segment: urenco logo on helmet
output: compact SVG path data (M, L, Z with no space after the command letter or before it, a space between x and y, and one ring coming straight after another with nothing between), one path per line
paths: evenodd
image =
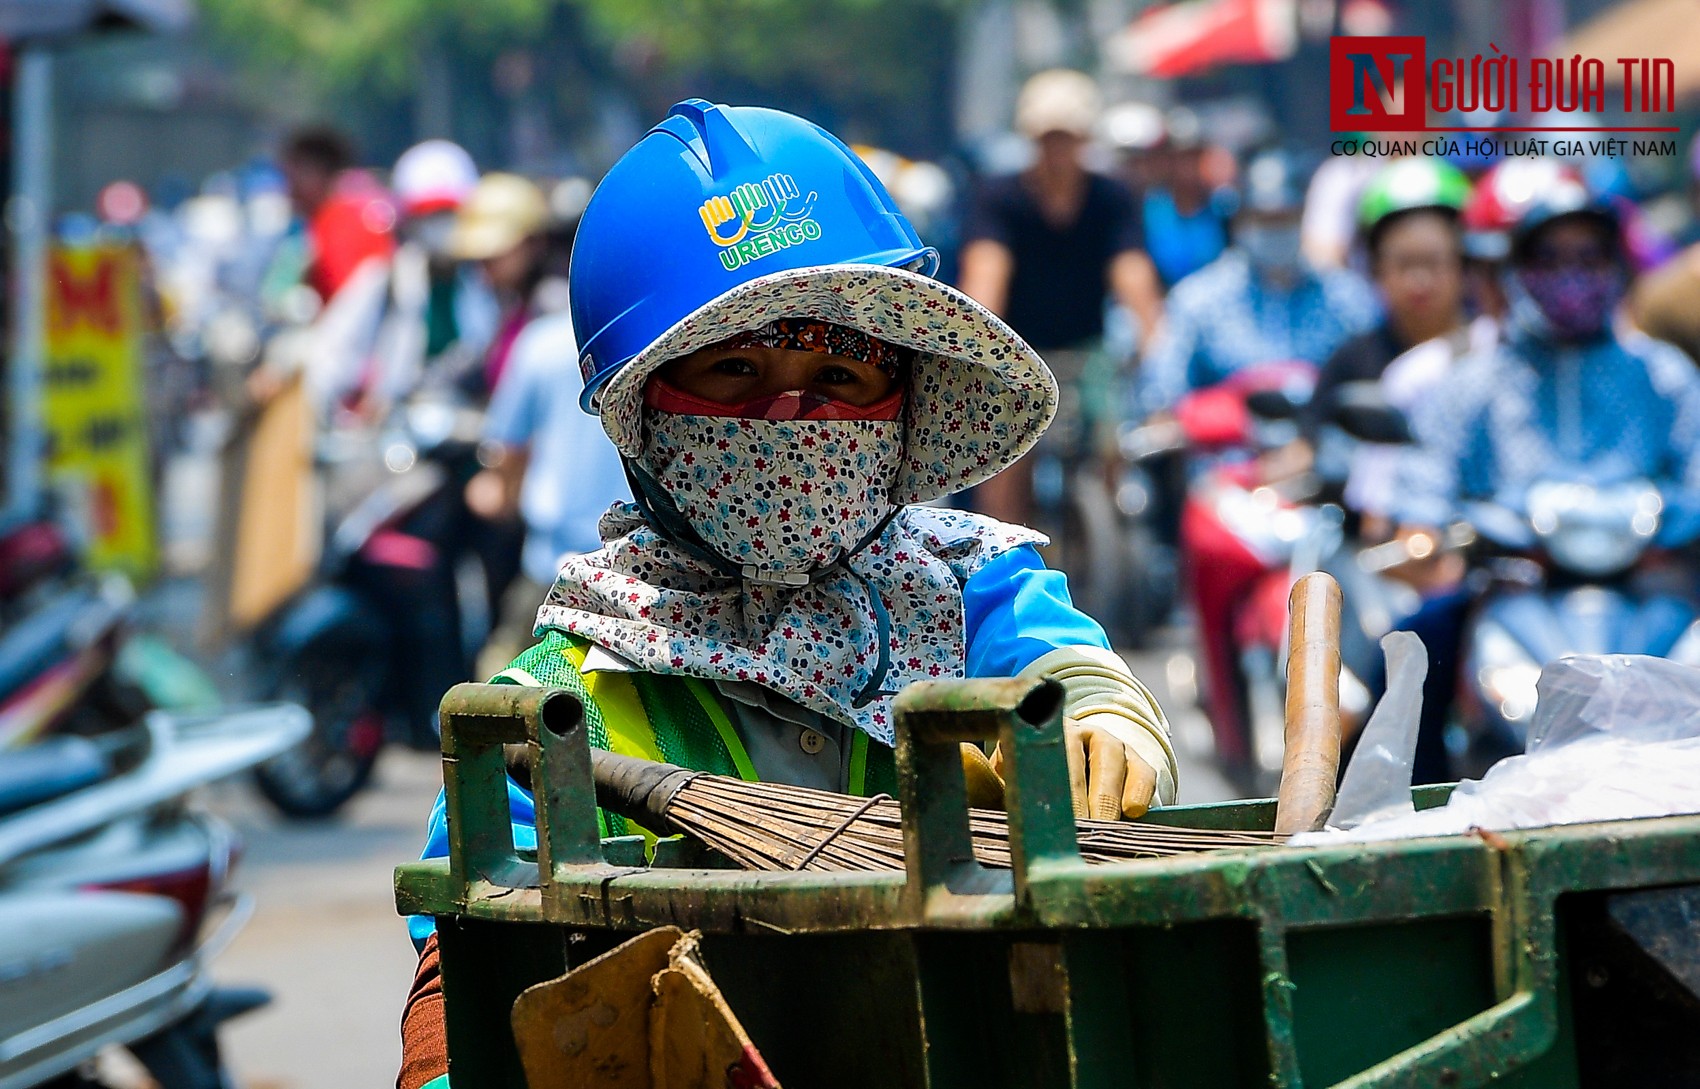
M774 173L759 183L744 183L734 188L729 194L710 197L699 207L699 216L708 235L720 249L720 262L727 271L733 271L751 262L794 245L821 237L821 227L810 217L818 194L812 191L804 197L791 174Z
M1335 154L1452 156L1637 155L1675 154L1673 140L1617 137L1610 134L1676 133L1675 64L1664 57L1514 57L1490 42L1487 53L1429 59L1426 40L1419 36L1335 36L1330 43L1330 128L1337 133L1375 133L1389 136L1361 142L1335 141ZM1394 136L1407 133L1437 134L1425 138Z

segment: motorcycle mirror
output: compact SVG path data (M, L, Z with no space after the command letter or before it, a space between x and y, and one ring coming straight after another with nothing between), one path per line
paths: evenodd
M1336 392L1332 420L1348 434L1362 441L1384 444L1412 444L1414 440L1405 414L1384 401L1377 383L1371 382L1344 383Z
M1299 405L1281 389L1261 389L1252 391L1246 395L1245 403L1249 412L1260 418L1270 420L1281 420L1290 419L1297 415Z

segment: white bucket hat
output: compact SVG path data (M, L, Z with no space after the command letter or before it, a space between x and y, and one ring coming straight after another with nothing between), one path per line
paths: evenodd
M673 325L612 377L598 395L599 412L608 435L624 456L640 458L644 448L642 421L643 390L648 377L665 363L779 319L810 318L839 324L920 353L911 365L905 412L904 460L890 497L899 504L927 502L973 486L1007 468L1033 447L1056 413L1057 389L1053 376L1037 353L1001 319L957 289L918 273L877 265L849 264L798 268L751 280L721 295Z
M1090 138L1099 119L1101 103L1097 86L1085 73L1067 69L1052 69L1038 73L1029 79L1020 92L1015 110L1015 128L1028 138L1037 139L1051 132L1061 132L1084 138Z

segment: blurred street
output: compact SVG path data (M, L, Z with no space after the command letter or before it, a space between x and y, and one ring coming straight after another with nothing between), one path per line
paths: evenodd
M216 966L215 977L230 984L263 983L275 996L270 1006L231 1024L223 1040L234 1072L245 1089L304 1089L319 1086L385 1086L393 1083L400 1058L399 1012L417 960L393 905L390 872L395 863L418 855L425 817L440 785L440 765L434 757L395 749L385 755L379 786L358 797L335 822L284 822L244 781L228 782L210 793L209 804L237 827L246 845L235 883L257 898L257 914Z

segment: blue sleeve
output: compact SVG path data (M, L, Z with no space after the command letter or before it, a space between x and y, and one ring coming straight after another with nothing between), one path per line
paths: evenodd
M972 677L1013 676L1048 652L1061 647L1086 645L1109 649L1109 642L1102 626L1072 605L1064 573L1048 569L1035 546L1029 544L1010 550L985 564L969 578L963 588L967 639L966 675Z
M546 386L535 359L521 351L523 344L516 341L508 369L495 389L486 412L483 438L511 447L529 446L533 442L542 418ZM520 337L522 342L526 333L522 331Z
M507 784L513 840L516 850L536 850L535 805L532 795L509 778ZM442 858L448 856L449 850L445 793L440 789L429 818L426 843L421 855L422 859ZM408 916L408 930L416 949L422 949L426 939L436 930L434 917L426 915Z

